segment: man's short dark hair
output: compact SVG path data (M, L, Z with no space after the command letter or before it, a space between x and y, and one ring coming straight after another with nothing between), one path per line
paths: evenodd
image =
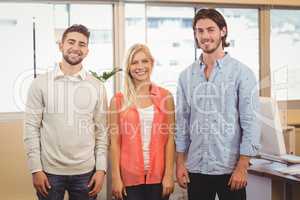
M230 45L227 41L226 43L227 33L227 25L225 19L220 12L219 13L216 9L208 8L202 8L204 9L200 9L196 14L193 20L193 29L195 34L195 29L197 21L201 19L209 19L215 22L221 31L224 27L226 28L226 32L224 36L222 38L222 48L227 47ZM199 48L199 45L197 40L195 36L196 43L198 48Z
M75 32L81 33L82 34L87 37L88 42L89 41L90 33L87 27L81 24L75 24L71 26L66 29L63 33L62 38L62 42L64 41L68 33Z

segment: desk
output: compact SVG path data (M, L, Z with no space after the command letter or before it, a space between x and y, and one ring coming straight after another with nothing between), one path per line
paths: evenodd
M272 181L278 181L282 183L283 183L283 199L286 200L292 200L293 198L293 191L292 189L293 185L298 185L296 186L300 188L300 178L295 176L287 175L281 173L271 169L269 168L270 163L264 163L266 164L252 165L251 165L248 172L249 172L249 177L247 189L247 200L255 200L259 199L268 200L272 200Z

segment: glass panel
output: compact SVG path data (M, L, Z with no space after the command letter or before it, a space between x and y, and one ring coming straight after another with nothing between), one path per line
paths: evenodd
M170 7L146 6L146 20L147 26L144 34L142 31L143 27L136 28L132 25L130 32L128 27L130 22L129 17L127 17L126 34L126 41L139 42L138 37L146 36L146 41L154 55L156 61L152 79L156 82L166 87L175 93L176 89L176 83L180 72L195 60L195 51L194 38L192 28L192 20L194 16L194 8L190 7ZM219 10L225 15L229 31L228 40L231 44L228 50L232 56L240 60L251 68L254 72L258 80L259 76L259 42L258 19L258 9L236 9L223 8ZM140 12L140 22L142 22L144 13L142 7L145 4L134 5L136 4L127 4L127 8L128 14L125 16L134 16L137 11ZM140 6L140 9L129 12L130 5L133 10L135 6ZM200 54L202 50L197 50L197 58ZM136 34L139 30L139 34L133 36L132 32Z
M145 9L145 4L126 4L125 7L126 25L125 30L126 46L126 50L133 44L139 42L144 43L146 41L155 59L154 69L153 71L152 80L156 83L167 88L175 95L178 77L180 72L194 61L195 53L192 26L192 21L194 14L194 9L190 7L169 7L147 6Z
M1 69L3 75L0 82L0 91L5 94L5 98L2 98L0 106L0 112L19 112L24 111L24 107L28 89L33 79L34 70L33 53L33 24L34 18L38 25L42 22L44 22L50 5L42 4L44 5L36 4L28 4L0 3L0 42L1 46L6 48L0 48L1 61L3 66ZM45 17L41 17L40 12L44 12ZM41 58L40 54L37 54L37 61ZM43 28L39 26L36 31L38 31ZM42 64L47 65L48 59ZM51 57L51 54L47 56Z
M136 43L145 43L146 39L146 34L145 13L145 4L125 4L125 44L126 50Z
M192 21L194 14L194 9L186 7L157 7L151 6L147 8L147 41L155 59L155 63L152 78L154 82L170 90L175 97L178 78L181 71L191 64L194 60L195 56L194 43L192 27Z
M226 49L230 54L232 56L239 60L246 65L251 68L255 75L258 81L259 79L259 34L258 13L258 9L226 8L217 9L224 15L226 20L228 28L228 33L227 40L231 45Z
M59 4L57 5L53 5L54 19L54 23L56 28L59 28L64 29L64 28L69 26L69 5L63 4Z
M89 53L87 57L83 63L86 69L95 71L101 73L104 71L108 71L112 70L113 66L113 16L112 5L90 5L74 4L70 4L70 24L82 24L88 27L91 33L90 38L89 49ZM105 83L107 91L108 96L109 100L113 94L113 77ZM83 15L79 13L86 13Z
M300 75L299 55L300 49L300 10L271 10L271 46L270 50L271 58L271 82L272 96L278 100L293 100L300 99L300 79L298 78Z
M59 51L58 46L52 41L55 41L55 37L54 30L55 32L54 24L53 9L53 5L45 4L41 4L43 5L36 5L34 10L32 11L35 17L34 22L35 20L35 33L36 55L36 60L37 68L42 71L50 68L54 66L55 66L56 60L56 55Z
M64 4L61 4L57 5L53 5L53 10L54 20L53 18L54 24L54 33L56 50L55 53L55 62L57 62L61 60L61 53L59 49L59 43L61 39L63 32L70 24L69 16L69 7L71 6Z
M103 69L111 69L113 65L113 61L112 28L112 5L74 5L72 4L70 8L70 24L82 24L88 27L91 32L89 48L90 50L88 57L85 61L85 65L90 69L96 70ZM86 13L83 15L78 13Z
M85 24L91 31L90 46L90 51L88 56L83 63L87 70L91 69L100 73L105 70L111 70L113 65L112 18L112 5L77 5L61 4L57 5L51 4L43 4L1 3L0 10L0 43L7 48L0 49L2 57L3 65L6 66L5 71L6 76L1 80L0 89L9 95L7 97L0 106L0 112L7 112L24 111L24 107L26 100L27 90L33 78L34 70L34 42L35 40L37 74L43 73L52 68L55 64L61 60L61 52L59 51L58 44L61 38L62 32L67 28L70 23L80 23ZM113 78L106 83L109 99L112 95L113 91ZM78 13L87 13L84 15L78 15Z

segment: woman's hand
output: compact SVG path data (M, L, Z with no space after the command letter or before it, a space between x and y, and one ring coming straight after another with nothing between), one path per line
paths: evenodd
M123 200L123 195L126 196L127 196L127 194L125 188L121 179L122 178L113 178L112 181L112 193L115 198L119 200Z
M163 178L162 185L163 189L162 196L165 197L169 196L174 190L174 182L173 177L169 175L165 175Z

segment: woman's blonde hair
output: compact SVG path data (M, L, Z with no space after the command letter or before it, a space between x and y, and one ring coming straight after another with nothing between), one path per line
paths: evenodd
M126 107L132 105L133 105L136 103L136 99L137 95L136 89L130 73L130 67L132 63L133 59L133 57L137 54L135 53L141 52L145 53L146 57L148 57L148 60L149 58L153 67L154 61L154 59L151 53L149 48L146 45L137 43L138 44L135 44L128 49L126 56L124 60L125 73L124 82L124 99L123 106Z

